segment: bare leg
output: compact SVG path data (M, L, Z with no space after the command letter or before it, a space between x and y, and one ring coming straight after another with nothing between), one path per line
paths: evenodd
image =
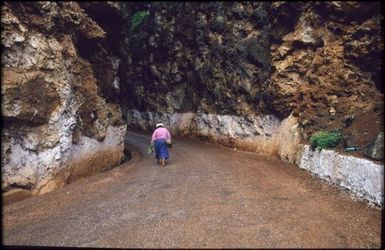
M164 168L165 164L165 159L163 158L161 158L161 164Z

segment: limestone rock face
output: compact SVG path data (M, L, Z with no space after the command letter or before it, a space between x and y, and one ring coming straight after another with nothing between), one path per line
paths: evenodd
M381 59L383 52L383 19L380 3L354 2L214 2L208 3L188 2L184 3L154 2L6 2L1 7L2 39L2 116L4 123L2 134L2 186L5 191L16 188L28 189L33 194L48 192L84 176L108 169L118 164L123 155L123 138L126 125L152 130L156 122L164 122L179 134L196 136L237 147L242 147L273 155L297 164L302 153L298 145L307 141L312 133L319 130L339 130L347 136L341 147L352 146L361 148L374 141L383 128L383 88ZM135 19L137 13L142 14L143 19Z
M383 91L379 77L381 70L381 55L383 51L382 22L383 18L375 10L377 4L351 3L320 3L309 6L307 11L302 12L293 31L282 37L282 43L272 46L272 63L275 69L271 77L268 92L271 96L270 103L282 116L286 116L292 112L298 117L307 138L312 132L322 129L334 130L339 129L343 130L354 124L356 121L347 122L347 117L358 116L363 113L368 113L376 109L371 118L373 124L383 116L383 108L375 108L383 103ZM382 126L374 126L373 130L380 131ZM362 127L357 136L364 133ZM357 14L359 9L363 10L362 14Z
M100 41L100 47L108 34L94 20L89 17L77 3L64 3L36 2L26 3L10 2L2 5L1 11L2 35L2 82L1 86L3 127L2 132L2 189L6 191L16 188L28 189L34 194L49 192L64 185L72 180L116 166L123 156L123 138L126 126L123 121L119 105L114 98L106 99L113 94L105 94L99 84L105 89L109 88L119 90L119 85L115 83L117 76L116 61L112 52L106 59L111 61L111 65L104 66L110 77L103 79L97 78L102 72L95 73L92 62L83 56L82 43L96 44ZM93 161L84 161L92 157ZM82 171L81 175L76 173Z
M383 37L383 20L379 3L351 2L322 2L312 3L278 2L270 3L266 2L224 3L128 3L133 14L139 11L149 11L149 15L127 38L128 55L120 63L127 69L121 73L122 93L124 114L130 114L129 109L171 115L175 113L198 113L246 117L254 115L273 115L282 121L291 114L298 119L301 139L308 140L311 134L319 130L341 130L359 148L374 140L379 132L383 130L383 92L381 60L384 48Z

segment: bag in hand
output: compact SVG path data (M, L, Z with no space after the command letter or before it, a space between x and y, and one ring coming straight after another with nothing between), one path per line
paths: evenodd
M150 154L154 151L153 145L151 144L150 144L147 149L147 153Z
M172 144L171 140L166 140L166 143L168 148L172 148Z

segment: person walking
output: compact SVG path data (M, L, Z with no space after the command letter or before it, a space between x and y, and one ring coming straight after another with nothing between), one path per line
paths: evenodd
M157 159L157 163L162 165L164 168L165 164L165 159L169 159L168 144L172 145L171 144L171 136L168 130L165 128L163 123L156 123L156 128L152 135L151 144L152 145L154 146L155 150L155 158Z

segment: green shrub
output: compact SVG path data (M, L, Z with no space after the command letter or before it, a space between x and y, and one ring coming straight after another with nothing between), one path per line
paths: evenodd
M134 31L143 21L148 15L149 17L149 11L137 11L131 18L131 23L130 32Z
M320 131L315 133L311 136L310 141L312 149L320 149L333 148L337 146L339 142L342 138L342 134L339 132L330 132Z

